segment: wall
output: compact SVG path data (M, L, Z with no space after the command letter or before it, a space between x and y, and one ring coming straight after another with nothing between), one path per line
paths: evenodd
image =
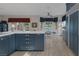
M23 15L19 16L21 15L17 16L13 15L9 15L7 16L0 16L0 20L4 20L8 21L8 18L30 18L31 19L31 23L33 22L37 22L38 23L37 26L39 27L35 28L31 28L33 27L30 25L30 30L33 31L34 30L39 31L43 29L41 27L40 16L37 15L36 17L36 15L32 16L27 16ZM53 24L55 25L52 25L53 30L57 29L56 28L56 26L54 22ZM60 34L59 26L58 29L55 31L58 31L59 33ZM58 19L61 19L61 16L59 16ZM59 21L57 25L57 26L59 25ZM10 25L9 26L10 28Z
M30 24L30 30L36 30L40 31L40 25L41 27L40 21L40 17L38 16L0 16L0 20L4 20L8 21L8 18L30 18L32 24L32 22L37 22L38 23L38 27L36 28L32 28ZM9 25L9 27L10 27L10 26Z
M58 19L58 24L57 22L58 27L58 31L57 29L58 35L62 35L62 31L63 33L62 28L62 16L59 16Z

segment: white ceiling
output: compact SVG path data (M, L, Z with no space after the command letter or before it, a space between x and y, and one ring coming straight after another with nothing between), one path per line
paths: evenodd
M51 15L55 16L56 15L61 15L66 13L66 8L65 3L15 3L17 4L13 3L0 3L0 15L38 15L43 16L47 15L48 9L50 11Z

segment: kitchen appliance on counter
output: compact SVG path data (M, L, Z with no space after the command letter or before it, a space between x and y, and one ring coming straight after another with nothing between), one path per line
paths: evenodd
M8 25L7 21L0 21L0 32L4 32L8 31Z

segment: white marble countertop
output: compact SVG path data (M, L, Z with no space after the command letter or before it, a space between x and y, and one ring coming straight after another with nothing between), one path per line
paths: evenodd
M7 32L2 32L0 33L0 37L8 35L17 34L45 34L45 32L43 31L17 31L13 32L9 31Z

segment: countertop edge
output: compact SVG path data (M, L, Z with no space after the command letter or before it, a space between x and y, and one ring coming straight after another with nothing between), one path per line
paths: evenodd
M23 32L17 31L19 32L3 32L0 34L0 38L1 37L14 34L44 34L46 33L42 31L30 32Z

